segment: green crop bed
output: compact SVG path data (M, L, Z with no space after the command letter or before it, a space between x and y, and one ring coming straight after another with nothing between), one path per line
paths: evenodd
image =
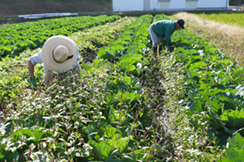
M28 62L29 57L37 52L41 49L37 49L33 51L28 50L24 52L18 57L13 58L9 56L1 59L3 60L0 62L1 76L0 87L0 93L1 105L7 104L6 103L9 97L11 100L15 102L17 96L18 99L18 94L21 90L20 87L28 87L28 70L26 62ZM91 51L95 52L103 45L108 44L114 40L119 33L123 32L124 28L135 20L135 18L129 18L125 17L114 22L110 23L100 26L91 28L84 31L74 33L70 35L70 38L74 40L79 48L79 53L84 56L88 51L92 52ZM43 85L43 72L39 72L39 70L43 70L42 66L37 65L36 71L36 78L41 85ZM93 53L88 53L90 55ZM92 38L92 34L94 35Z
M108 22L113 21L119 18L119 16L110 16L102 15L95 17L90 16L78 17L71 17L58 19L42 20L35 22L22 23L16 24L12 24L4 26L0 26L0 58L7 56L18 56L20 52L22 52L27 49L34 49L42 46L45 41L46 41L48 37L55 35L70 35L71 33L98 25L104 24Z
M138 18L121 18L117 16L109 17L105 16L106 22L97 25L75 33L71 32L66 34L77 43L79 50L84 59L89 51L97 54L96 58L89 61L81 61L81 80L76 80L68 77L61 81L55 79L52 85L45 87L43 83L43 65L36 65L35 73L38 84L36 89L30 88L28 82L29 78L27 63L29 57L41 49L25 50L19 55L13 58L8 56L3 58L0 64L0 109L0 161L104 161L108 162L115 161L234 161L241 160L244 151L243 128L244 87L243 82L243 68L225 56L214 46L186 30L176 31L172 37L175 49L171 53L166 49L155 57L150 50L151 42L147 29L153 21L170 18L164 15L144 15ZM90 24L89 21L83 24ZM44 41L49 37L45 36ZM113 22L108 22L117 19Z

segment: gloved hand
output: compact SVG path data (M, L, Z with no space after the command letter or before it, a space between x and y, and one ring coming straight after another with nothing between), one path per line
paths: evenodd
M30 77L30 86L37 87L37 86L36 82L35 77Z

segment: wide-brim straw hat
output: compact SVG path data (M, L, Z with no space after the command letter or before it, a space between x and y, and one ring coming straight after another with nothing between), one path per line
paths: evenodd
M42 48L42 60L46 67L51 70L56 72L61 73L65 72L71 69L75 64L77 60L77 53L78 51L76 46L73 40L67 37L63 36L52 36L45 42Z

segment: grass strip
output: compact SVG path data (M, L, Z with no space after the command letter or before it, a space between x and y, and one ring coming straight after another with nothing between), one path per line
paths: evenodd
M242 12L236 12L234 13L210 13L194 14L195 15L201 17L203 19L210 20L214 20L212 21L218 22L222 24L227 24L233 26L237 26L244 27L244 13Z

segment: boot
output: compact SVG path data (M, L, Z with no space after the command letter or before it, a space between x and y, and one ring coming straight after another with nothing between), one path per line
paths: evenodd
M152 47L153 54L156 55L157 55L157 47Z
M162 51L163 47L161 46L159 46L159 53Z

